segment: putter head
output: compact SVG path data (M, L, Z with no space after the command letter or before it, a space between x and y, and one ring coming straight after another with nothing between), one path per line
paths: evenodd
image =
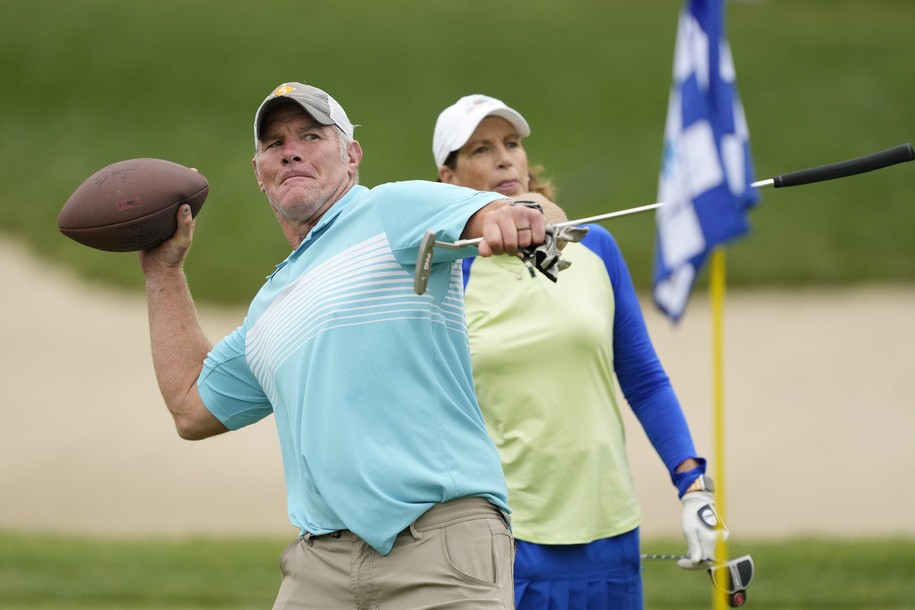
M731 607L737 607L743 605L746 600L746 591L754 575L754 564L751 555L746 555L728 561L722 564L714 566L708 569L712 581L715 588L728 594L728 602Z
M421 295L425 293L430 275L433 253L435 245L435 233L431 230L427 230L421 242L417 258L416 268L414 278L414 290L416 294Z

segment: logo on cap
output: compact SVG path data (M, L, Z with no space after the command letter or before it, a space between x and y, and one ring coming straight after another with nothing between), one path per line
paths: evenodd
M283 96L288 94L294 91L293 87L286 85L280 85L273 93L274 96Z
M474 96L468 99L465 109L467 113L475 112L478 107L487 106L494 106L495 102L492 98L477 95L479 96Z

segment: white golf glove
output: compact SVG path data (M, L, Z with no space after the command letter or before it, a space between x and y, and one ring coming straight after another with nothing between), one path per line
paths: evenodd
M727 529L721 521L715 508L714 495L711 491L693 491L685 494L681 500L683 505L682 520L682 526L685 539L687 543L687 557L676 561L680 567L686 569L704 569L710 566L714 561L716 545L719 533L723 540L727 540L729 533Z

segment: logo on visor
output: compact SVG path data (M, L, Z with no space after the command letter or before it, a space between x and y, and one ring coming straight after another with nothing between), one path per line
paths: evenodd
M293 87L286 85L280 85L273 93L274 96L283 96L288 94L294 91Z

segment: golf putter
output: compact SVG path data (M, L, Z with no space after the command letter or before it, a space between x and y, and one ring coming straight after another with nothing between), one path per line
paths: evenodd
M424 235L419 248L414 279L414 289L417 295L424 294L428 284L434 248L438 247L455 250L470 246L474 246L482 242L483 238L475 238L459 240L454 242L437 241L433 230L427 230ZM655 203L638 207L555 224L553 226L558 229L566 227L575 227L584 224L617 217L639 213L655 209L663 205L663 203Z
M795 186L836 179L877 170L896 164L915 160L915 149L910 142L896 147L861 157L779 175L772 178L753 182L750 186L756 189L769 186L776 188ZM420 246L414 280L414 288L417 294L424 294L428 281L434 247L458 249L479 244L483 238L464 239L453 242L436 241L432 230L427 230ZM575 226L648 211L662 207L666 203L661 202L556 224L556 228Z
M709 567L707 571L710 575L713 586L717 590L727 593L729 607L741 607L747 601L747 590L753 578L755 571L755 566L751 555L746 555ZM686 559L686 555L648 554L641 554L641 560L673 560Z
M714 565L708 569L713 585L718 590L728 594L728 602L730 607L740 607L746 602L747 596L746 591L754 575L755 568L751 555L746 555L726 562L720 565Z

